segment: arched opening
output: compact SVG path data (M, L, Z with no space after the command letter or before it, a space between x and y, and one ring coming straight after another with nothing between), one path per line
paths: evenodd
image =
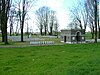
M76 39L77 43L79 41L81 41L81 32L77 31L79 32L76 32Z

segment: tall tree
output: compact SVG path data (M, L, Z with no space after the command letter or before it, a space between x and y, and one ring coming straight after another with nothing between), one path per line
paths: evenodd
M82 22L82 12L81 14L82 11L80 5L76 5L78 6L73 6L72 10L71 8L71 14L72 12L71 18L76 21L77 21L78 26L79 24L80 29L83 29ZM78 2L78 4L79 4L79 3Z
M0 31L1 29L1 17L2 5L1 6L2 2L1 0L0 1Z
M50 30L50 35L53 35L53 29L56 17L56 15L55 11L51 10L50 13L50 22L49 26Z
M1 1L2 5L0 6L2 6L1 19L1 24L2 36L2 41L6 44L8 44L7 35L7 24L9 15L10 5L10 1L12 0L3 0Z
M58 32L59 28L59 24L57 19L55 19L54 28L55 35L56 35L58 39L58 34L59 30Z
M98 11L97 6L97 4L98 0L87 0L87 5L88 11L89 15L88 13L89 19L88 21L90 21L88 22L93 24L92 28L93 27L94 27L92 31L94 31L95 37L94 36L95 42L96 44L97 42L97 23L98 13L97 9ZM91 21L91 19L92 19L92 20Z
M45 6L42 7L37 10L36 11L37 19L37 23L40 30L41 35L42 33L44 28L44 35L47 35L48 27L49 22L49 18L50 8Z
M25 0L23 0L22 7L22 14L21 27L21 42L23 42L23 31L25 18L26 13L25 8Z
M12 36L14 29L13 28L15 20L15 10L11 8L10 11L9 15L9 19L10 31L10 36Z
M40 34L43 35L43 24L44 20L43 16L44 18L43 11L40 7L37 11L36 9L35 15L36 13L36 19L38 27L40 31Z
M49 20L49 14L50 10L49 12L50 8L48 7L43 7L44 13L44 34L47 35L48 28Z
M21 34L21 42L25 41L23 39L23 32L25 19L28 12L31 7L32 3L31 5L32 1L30 0L25 1L27 0L19 0L17 10L17 16L19 19L18 20L20 24ZM18 26L17 25L17 27L18 27Z
M88 21L87 19L88 23L88 24L90 28L92 36L92 39L94 39L95 28L94 21L95 17L94 19L94 6L92 0L86 0L86 7L88 15Z
M43 36L43 29L44 31L44 36L45 34L46 36L48 31L49 35L53 35L53 31L55 23L57 24L56 12L55 11L50 9L49 7L43 6L44 7L40 7L37 11L36 9L35 15L36 13L36 18L37 24L39 28L41 36L42 34Z
M98 0L97 7L98 19L98 37L100 40L100 26L99 22L100 24L100 18L99 20L100 16L99 14L100 14L99 4L100 6L99 2L100 0Z
M95 43L97 43L97 16L98 18L97 12L98 14L97 9L97 0L94 0L94 8L95 20Z
M86 31L88 17L87 8L86 10L87 5L85 1L81 0L78 1L76 6L72 6L74 7L71 9L72 16L70 17L74 20L72 21L76 21L79 28L80 26L80 29L85 29ZM75 23L75 25L76 25L76 24Z

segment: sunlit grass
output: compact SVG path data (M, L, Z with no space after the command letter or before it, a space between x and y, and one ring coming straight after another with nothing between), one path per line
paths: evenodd
M0 75L96 75L100 74L100 43L96 44L77 44L65 45L47 46L39 46L15 48L0 48Z

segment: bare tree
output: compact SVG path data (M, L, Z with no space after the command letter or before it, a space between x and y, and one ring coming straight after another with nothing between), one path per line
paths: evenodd
M93 40L94 38L94 36L95 28L93 19L90 17L89 16L89 20L88 23L91 31L92 37Z
M11 8L10 10L9 17L10 30L10 35L11 37L14 31L13 26L14 26L15 18L15 10Z
M1 6L2 2L1 0L0 1L0 31L1 29L1 17L2 5Z
M59 28L59 24L57 18L55 20L54 27L55 37L56 35L58 39L58 35L59 31L58 32Z
M37 12L35 12L36 16L37 24L39 28L41 36L42 34L43 36L43 29L44 31L44 35L46 35L48 31L49 35L53 35L53 31L55 23L57 24L56 12L55 11L50 9L49 7L44 6L42 7L35 11Z
M50 10L49 12L50 8L48 7L43 7L44 13L44 34L47 35L48 28L49 18L49 14Z
M48 34L53 35L53 29L56 17L56 12L52 10L50 12L50 25L49 23L50 33Z
M84 1L83 5L82 9L83 8L81 12L82 16L82 18L84 25L83 26L86 31L86 29L88 22L88 18L89 20L88 14L87 3L85 2ZM81 5L82 5L82 4L81 3Z
M99 14L100 14L99 2L100 0L98 0L97 6L97 10L98 16L97 14L98 18L98 37L100 40L100 27L99 23L100 19L99 20L100 16Z
M49 22L49 18L50 8L45 6L44 6L40 8L36 11L35 15L36 13L37 17L37 23L40 30L41 36L44 28L44 35L47 35L48 27Z
M89 16L89 20L88 20L90 24L91 22L93 29L92 31L95 31L93 32L95 35L95 43L97 43L97 22L98 14L97 9L98 11L97 6L97 4L98 0L87 0L87 6L89 15L87 16ZM92 19L92 20L91 21L91 19Z
M82 0L79 0L76 6L73 6L72 11L71 9L72 16L70 17L74 20L73 21L75 20L77 23L77 24L80 28L81 29L85 29L85 31L87 26L88 20L87 22L88 19L87 6L86 2ZM75 23L75 25L76 25L76 24Z
M20 27L21 25L21 42L23 42L23 31L25 18L27 11L26 13L26 9L25 4L26 4L25 0L23 0L22 5L22 14L21 18L22 16ZM28 7L27 6L27 8L28 8Z
M8 44L7 35L7 24L9 15L10 5L10 1L12 0L2 0L1 3L2 4L1 7L2 7L1 12L2 10L1 15L1 24L2 36L2 41L6 44Z
M43 19L44 15L43 13L44 13L42 9L40 7L37 11L36 9L35 15L36 13L36 19L38 27L40 31L40 34L43 35L43 29L44 17Z
M86 3L86 7L88 15L88 21L87 19L88 23L88 24L90 28L91 29L92 39L94 39L95 28L94 21L94 9L93 4L91 0L87 0Z
M34 1L29 0L25 1L27 0L19 0L17 7L18 6L17 8L16 6L17 10L17 17L20 24L21 34L21 42L23 42L23 32L25 20L26 17L28 12L32 6L32 2ZM17 21L17 23L18 23L18 22ZM18 25L17 26L18 28Z
M79 7L81 6L77 5L79 6L73 8L72 10L71 8L71 14L72 12L71 18L75 19L75 21L76 19L79 26L81 30L82 29L83 29L82 23L82 19L81 15L82 17L81 10Z
M95 43L97 43L97 16L98 18L97 11L97 0L94 0L94 8L95 20Z

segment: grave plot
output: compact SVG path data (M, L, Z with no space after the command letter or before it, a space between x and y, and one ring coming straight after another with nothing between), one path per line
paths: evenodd
M8 36L8 40L9 38L10 40L15 42L20 41L21 41L21 36ZM29 38L26 36L24 36L23 39L25 41L40 41L45 39L35 38Z
M30 44L33 45L53 45L54 43L54 41L31 41Z

